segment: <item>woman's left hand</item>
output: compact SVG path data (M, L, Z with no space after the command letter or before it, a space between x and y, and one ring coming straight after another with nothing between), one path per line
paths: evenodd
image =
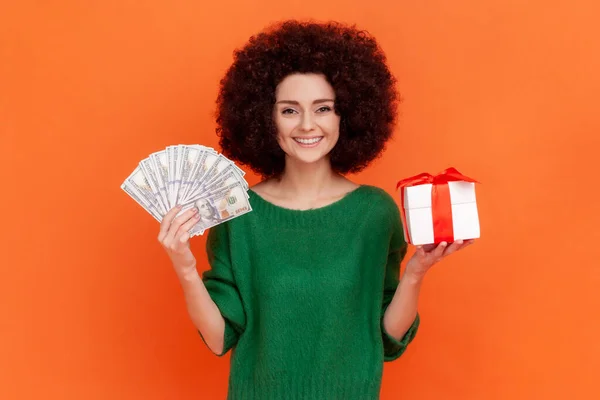
M435 264L445 257L460 250L473 243L474 239L464 241L462 240L457 240L448 245L448 242L440 242L437 246L433 244L427 245L416 246L416 251L407 263L405 273L410 276L419 280L423 279L427 271Z

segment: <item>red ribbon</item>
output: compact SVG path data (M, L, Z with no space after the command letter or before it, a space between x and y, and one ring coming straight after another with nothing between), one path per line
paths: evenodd
M452 212L450 195L448 186L448 182L453 181L463 181L479 183L478 181L464 175L454 168L450 167L441 172L436 175L432 175L428 173L423 173L400 180L397 184L396 189L402 188L400 195L401 197L401 213L404 230L410 244L412 241L407 225L406 214L404 206L405 188L406 187L432 183L432 211L434 234L434 243L438 243L445 241L449 243L454 241L453 232Z

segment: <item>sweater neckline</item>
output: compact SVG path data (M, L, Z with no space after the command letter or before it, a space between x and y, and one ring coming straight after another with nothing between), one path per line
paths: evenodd
M251 188L247 190L254 207L258 207L277 219L290 220L297 220L299 218L307 222L316 219L320 220L324 218L328 220L328 216L333 216L337 210L346 210L345 205L363 192L368 186L360 183L358 187L348 192L341 198L331 203L320 207L302 210L289 208L272 203L261 196Z

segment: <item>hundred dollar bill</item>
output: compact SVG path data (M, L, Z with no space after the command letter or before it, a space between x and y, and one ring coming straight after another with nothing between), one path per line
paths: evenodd
M185 146L182 152L181 161L180 186L177 194L176 203L183 199L183 196L189 184L189 177L196 163L199 162L199 158L201 154L201 149L197 146Z
M250 203L243 185L239 183L235 183L220 189L207 197L200 197L189 200L182 208L179 214L184 212L193 207L197 207L200 221L194 225L190 232L190 236L202 235L206 229L252 211Z
M182 206L181 210L177 213L175 217L177 217L182 214L195 205L194 205L198 200L216 196L221 196L232 190L236 186L243 186L238 183L234 183L227 186L219 188L215 192L209 193L205 193L205 196L199 195L191 198L184 201L180 204Z
M168 168L169 168L167 156L164 150L158 152L152 153L149 157L153 164L159 186L159 192L164 205L169 209L173 207L168 200L167 186L168 178Z
M181 177L180 174L181 156L182 148L180 144L173 149L174 159L172 162L173 164L171 168L173 168L172 176L173 178L172 189L172 193L171 195L173 200L173 204L177 204L177 196L180 185L180 181Z
M160 203L160 195L154 192L143 171L141 167L138 165L129 176L125 179L124 183L129 187L135 188L135 192L145 200L147 204L152 205L154 209L158 210L160 212L161 208Z
M207 187L212 186L212 182L218 179L222 173L228 172L228 169L231 170L230 166L233 164L222 155L219 155L218 159L213 164L206 172L201 179L194 182L192 186L188 191L186 195L185 199L189 199L193 197L196 197L200 194L205 192Z
M235 168L242 177L247 173L232 162L231 165ZM214 154L217 154L215 150L212 148L199 145L193 145L203 147ZM228 160L229 161L231 162L232 161Z
M194 194L190 195L190 199L192 197L197 198L202 196L209 195L214 192L223 187L225 187L235 183L240 183L246 191L248 188L247 183L237 170L233 165L229 165L211 181L203 183L198 187Z
M224 156L219 154L216 161L212 165L199 180L195 181L189 189L185 196L185 200L188 200L193 197L197 197L201 193L205 192L205 188L209 186L211 182L218 178L228 167L231 167L237 171L238 170L231 161ZM240 174L242 177L244 176Z
M155 170L154 170L152 161L148 158L140 161L139 166L148 183L161 211L162 215L164 215L168 212L167 206L164 202L162 197L160 193L160 186L158 178Z
M180 202L185 202L190 196L188 195L195 191L195 187L201 184L206 174L219 159L220 155L219 154L206 151L201 154L194 168L188 177L185 185L186 187L185 192L180 198Z
M231 161L226 159L225 167L214 175L211 179L202 181L205 188L212 187L214 183L222 179L222 175L233 173L237 177L239 177L239 181L246 186L246 190L248 187L247 183L244 177L244 173L241 173L239 168Z
M188 155L188 161L184 164L184 168L189 169L182 176L182 180L180 190L178 197L178 201L180 202L184 199L189 188L204 172L204 171L198 169L205 167L207 157L212 154L199 146L192 146L193 149L197 151L197 152L191 164ZM190 151L191 153L193 158L193 151Z
M177 176L176 178L178 159L178 146L173 145L166 148L168 164L168 175L167 190L168 200L171 207L175 206L176 197L177 189Z
M216 161L210 168L202 178L203 181L208 182L212 180L221 172L228 166L232 164L231 161L221 154L219 154Z
M162 222L163 217L158 209L153 204L149 203L139 191L133 186L129 182L125 181L121 186L121 189L126 193L137 203L148 212L151 216L155 218L159 223Z
M211 154L217 154L217 151L213 148L202 145L197 144L193 144L188 146L196 148L202 151L205 151Z
M191 232L191 236L202 235L207 229L235 218L252 211L252 209L244 188L240 185L233 185L230 190L222 191L217 194L210 197L197 199L194 203L198 209L202 218L200 222L193 227ZM205 215L212 215L215 209L219 218L206 218ZM211 213L204 211L210 209Z

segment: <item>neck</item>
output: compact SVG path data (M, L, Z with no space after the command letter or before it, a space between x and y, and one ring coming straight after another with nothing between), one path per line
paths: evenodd
M278 186L284 193L288 193L296 198L314 198L331 188L333 184L338 176L332 169L328 158L323 158L317 162L308 164L299 162L287 157L284 172L278 180Z

